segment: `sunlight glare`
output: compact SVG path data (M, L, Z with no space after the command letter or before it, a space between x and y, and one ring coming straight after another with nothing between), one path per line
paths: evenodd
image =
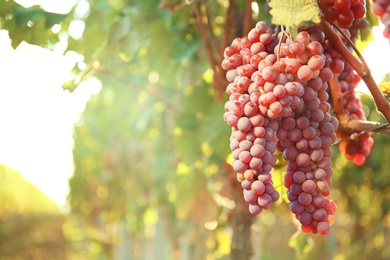
M75 4L77 0L65 0L67 1L59 0L15 0L17 3L27 8L35 5L39 5L45 10L48 12L59 13L64 14L69 13L72 8Z
M0 76L0 118L2 122L2 129L0 137L0 163L17 170L27 179L60 205L65 204L68 191L68 179L73 173L73 158L72 154L73 144L73 128L91 95L99 92L101 87L100 82L96 80L91 80L84 83L73 93L62 90L62 84L69 79L70 73L76 61L71 59L71 55L65 56L41 47L22 42L14 51L11 46L7 31L1 30L0 35L0 71L8 71Z

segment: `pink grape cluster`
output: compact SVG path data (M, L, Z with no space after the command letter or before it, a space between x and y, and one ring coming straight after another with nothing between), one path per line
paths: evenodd
M335 131L339 122L328 114L330 106L327 102L329 96L326 91L327 83L335 74L344 70L344 64L336 54L324 54L325 43L323 32L316 30L310 33L303 31L298 34L293 42L285 32L277 34L264 22L258 22L246 37L235 39L232 44L225 49L223 65L229 83L226 89L230 99L225 104L224 119L231 128L230 147L233 152L233 167L243 188L244 198L249 204L249 211L254 214L258 214L279 198L279 194L273 187L271 171L276 161L274 155L276 148L283 152L283 156L288 162L285 185L289 191L290 207L301 223L304 231L323 234L328 234L334 218L335 204L327 198L332 174L330 157L331 153L330 146L336 139ZM297 172L302 173L301 179L295 183L289 182L291 175Z
M384 37L390 39L390 1L386 0L373 0L373 3L372 10L375 15L379 16L379 17L381 21L385 26L383 33Z
M355 20L364 17L366 12L365 1L363 0L319 0L318 3L323 12L324 17L327 21L332 22L336 21L340 28L346 28L350 27Z
M300 63L300 67L309 66L314 72L311 77L303 78L297 69L297 76L301 81L304 91L301 97L303 101L301 109L290 116L280 120L280 126L276 133L277 141L277 149L283 153L283 157L288 163L284 184L288 190L288 198L290 202L290 208L300 223L303 231L324 234L328 234L334 221L333 213L336 209L335 203L327 198L330 192L329 187L331 183L332 170L330 157L332 153L330 147L336 140L335 130L338 126L338 120L328 114L330 107L328 100L329 96L326 91L328 87L327 82L332 78L334 73L344 70L344 64L336 54L324 54L323 38L320 31L314 30L311 35L307 32L303 31L298 34L294 42L282 45L282 57L298 59ZM302 46L304 51L293 54L289 50L298 43ZM315 67L311 62L315 56Z
M360 99L356 94L355 89L361 78L355 73L351 65L347 62L345 62L345 67L342 73L338 74L339 85L343 96L343 100L344 116L348 116L349 119L366 120ZM350 131L343 130L336 133L341 141L339 147L340 152L345 155L348 160L352 160L357 166L363 165L367 156L369 155L374 142L372 137L372 132L362 133L350 130ZM357 133L356 137L352 136Z
M229 99L225 105L225 110L224 119L232 129L230 140L230 147L233 152L233 167L237 174L237 180L241 182L245 201L249 204L249 211L253 214L260 214L263 209L268 209L272 203L278 200L279 194L274 188L270 172L275 164L276 160L273 154L276 151L274 137L279 124L273 119L263 116L259 110L259 99L261 95L254 79L254 75L258 68L259 62L267 57L272 51L277 43L273 29L268 27L265 22L258 22L253 30L245 37L236 39L224 50L224 60L222 64L223 69L227 71L226 76L229 82L226 91L229 95Z

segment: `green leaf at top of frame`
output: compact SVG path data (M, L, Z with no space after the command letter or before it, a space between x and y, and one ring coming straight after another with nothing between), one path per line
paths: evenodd
M16 6L13 11L15 16L16 25L19 27L23 27L28 25L29 22L33 22L33 23L42 17L45 19L45 28L48 29L52 27L52 26L61 22L66 19L67 15L68 14L60 14L48 12L45 11L38 6L34 6L27 8Z
M272 16L272 23L278 25L282 25L288 27L292 27L300 25L301 23L310 21L314 23L319 23L320 19L319 15L320 11L316 0L271 0L269 4L270 8L271 8L270 13Z

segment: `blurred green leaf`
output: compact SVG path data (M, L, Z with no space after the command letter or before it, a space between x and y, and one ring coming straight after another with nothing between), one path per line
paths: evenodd
M108 44L109 46L115 43L116 43L127 35L130 31L131 23L130 19L126 16L121 16L119 19L119 20L113 22L112 26L111 24L110 33L108 39Z
M27 26L29 22L33 23L40 18L44 16L45 11L41 9L37 6L34 6L29 8L17 7L14 8L14 13L17 26L21 27L23 26Z
M61 14L46 12L44 12L45 20L45 26L47 29L52 28L55 24L59 24L63 22L69 15L67 14Z
M17 7L14 7L14 13L17 26L21 27L30 25L29 24L29 23L33 23L31 25L40 18L43 17L45 20L45 28L48 29L52 27L54 25L60 23L65 20L65 18L69 15L65 14L60 14L48 12L45 11L38 6L28 7L30 8L24 8L19 6L15 6Z
M309 235L304 233L300 231L298 231L290 238L289 242L289 246L295 249L296 255L298 259L304 259L314 246L313 241L309 236Z

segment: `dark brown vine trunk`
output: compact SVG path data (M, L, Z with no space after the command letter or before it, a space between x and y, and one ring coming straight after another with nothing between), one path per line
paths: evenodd
M251 234L251 227L255 220L255 216L249 213L248 207L248 203L244 200L243 195L243 191L241 186L239 182L235 179L235 174L230 166L230 170L227 170L227 172L230 176L231 180L231 184L233 193L233 198L235 202L236 206L232 211L231 218L231 225L233 233L232 236L231 252L230 256L232 260L238 260L236 259L244 260L251 259L253 252Z

